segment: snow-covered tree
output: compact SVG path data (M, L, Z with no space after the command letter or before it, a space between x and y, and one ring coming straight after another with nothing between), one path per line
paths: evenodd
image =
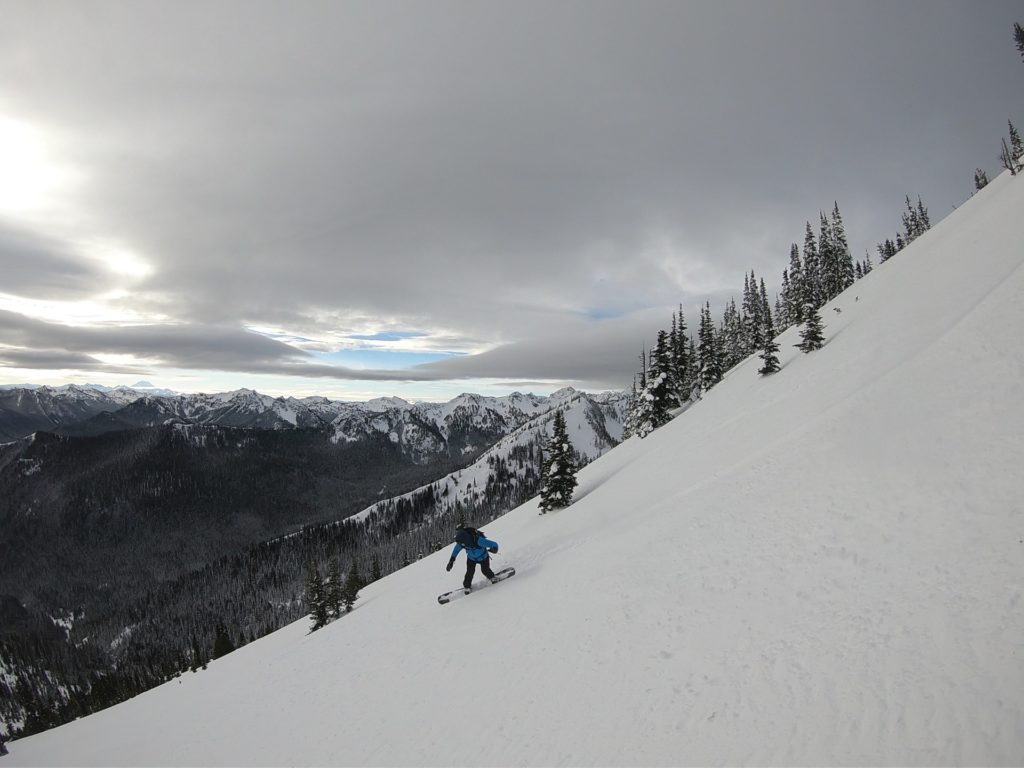
M763 277L760 280L759 298L760 306L760 316L763 326L771 328L774 336L774 324L771 307L768 298L765 284Z
M805 310L805 320L804 327L800 330L801 343L796 345L802 352L807 353L821 348L824 342L824 338L821 318L816 307L809 305Z
M655 420L653 406L653 398L645 387L637 392L628 416L628 436L636 435L642 439L655 428Z
M678 314L673 316L672 331L670 337L671 359L671 366L670 385L675 393L675 399L680 406L688 402L692 386L692 379L690 374L691 364L689 357L689 341L686 331L686 326L682 306L680 306Z
M1024 168L1024 144L1017 130L1012 122L1008 121L1009 127L1010 149L1010 154L1015 166L1016 172L1021 172Z
M635 374L623 424L623 441L638 433L638 428L640 413L639 391L637 387L637 380ZM542 463L542 473L543 471L543 461Z
M329 620L328 608L325 599L323 581L318 568L314 562L310 561L307 566L307 573L305 582L304 599L305 605L313 622L310 631L315 631L327 624Z
M345 581L345 585L342 594L342 600L346 613L352 610L355 602L358 598L359 592L365 585L358 569L358 565L354 560L351 565Z
M1011 176L1015 176L1017 172L1016 167L1016 162L1013 158L1010 148L1008 147L1005 137L1001 141L1001 152L999 157L1002 167L1010 171Z
M980 168L976 170L974 177L976 191L984 188L989 182L986 172Z
M718 336L719 340L719 352L723 360L723 366L726 370L732 367L747 356L748 343L747 339L746 318L742 319L732 298L725 308Z
M798 245L794 242L791 246L789 268L789 278L790 288L789 293L784 299L787 310L788 325L802 324L803 318L802 314L806 293L805 279Z
M715 331L710 312L710 305L708 301L701 311L701 319L698 334L698 345L697 352L699 369L698 370L698 381L701 392L706 392L723 378L722 364Z
M922 200L919 196L916 208L920 225L919 235L930 229L930 221L927 208L923 206Z
M838 287L837 295L854 283L852 255L850 251L843 221L836 201L831 216L831 228L833 240L834 255L837 263Z
M759 350L763 341L762 336L764 324L764 313L766 309L766 298L759 293L757 279L755 274L753 270L745 279L742 312L743 342L742 353L736 363ZM732 366L727 364L727 368Z
M820 285L821 292L819 298L822 304L826 302L838 294L840 282L839 269L839 263L833 230L830 222L823 212L819 212L820 222L818 250Z
M780 371L780 363L777 354L779 350L779 346L776 340L773 326L770 314L767 318L763 335L764 341L761 353L761 357L763 364L758 374L767 375Z
M577 464L573 448L568 436L564 414L559 409L554 416L551 435L547 447L547 456L543 467L540 510L544 513L551 510L570 506L577 482L576 476Z
M804 292L801 300L804 306L809 303L816 307L820 307L824 302L821 289L822 281L821 268L819 258L819 253L812 228L808 220L806 225L804 249L803 254L803 282Z
M657 336L656 345L652 352L649 379L647 389L651 396L654 410L658 421L657 427L668 420L668 413L670 409L678 405L671 381L673 370L672 358L668 335L665 331L659 331Z
M341 615L341 607L344 601L345 585L342 576L339 562L336 557L329 561L327 582L324 593L324 599L329 617L336 618Z

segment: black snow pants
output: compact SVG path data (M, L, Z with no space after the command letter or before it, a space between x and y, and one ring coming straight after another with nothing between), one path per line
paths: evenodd
M477 565L479 565L484 576L490 579L494 578L494 574L490 566L489 557L479 562L472 560L467 557L467 568L465 577L463 583L464 588L468 589L471 587Z

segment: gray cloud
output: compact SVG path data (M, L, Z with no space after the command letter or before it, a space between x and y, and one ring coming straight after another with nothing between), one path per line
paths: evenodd
M124 241L154 267L132 286L131 307L167 314L179 323L165 328L43 333L48 347L87 351L81 344L152 354L182 367L413 379L439 375L620 381L642 343L651 343L651 308L667 323L671 308L739 289L749 268L776 283L805 221L839 201L856 258L897 229L904 194L922 194L936 220L969 195L974 167L996 171L995 148L1023 72L1009 33L1020 2L608 2L558 3L163 3L13 4L6 7L0 42L5 91L0 110L52 128L87 180L81 203L90 227ZM270 325L301 335L365 331L372 323L509 345L482 355L448 360L408 372L344 372L242 329ZM95 291L96 274L37 242L38 268L21 266L15 284L41 298ZM624 313L618 323L580 320Z
M575 381L596 389L621 388L629 384L639 347L636 340L653 335L661 322L660 312L650 311L600 323L599 332L584 334L572 329L525 342L515 342L478 355L460 356L403 370L359 369L324 363L288 345L256 333L205 326L168 327L164 326L84 327L55 324L0 310L0 364L12 367L74 369L148 375L153 371L147 364L129 365L103 363L96 355L129 355L152 361L153 365L196 370L216 370L367 381L436 381L470 379L515 379L520 377L537 381Z
M97 266L83 262L80 255L76 255L67 245L35 233L7 227L0 223L0 292L18 296L68 300L88 298L103 290L107 278Z
M71 352L62 349L52 350L10 348L0 346L0 365L17 368L95 371L110 373L145 374L147 369L139 367L111 365L86 354Z

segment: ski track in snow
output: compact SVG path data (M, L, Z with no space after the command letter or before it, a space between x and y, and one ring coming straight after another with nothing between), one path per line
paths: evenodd
M1024 344L1024 258L1013 222L1024 205L1024 183L1004 174L925 235L833 302L843 313L824 312L829 345L807 356L793 349L795 329L780 337L782 372L762 380L756 359L743 362L696 406L643 441L632 439L582 470L574 505L539 517L536 499L486 527L502 547L494 568L515 565L517 576L441 607L435 596L459 585L463 563L445 573L449 547L365 588L354 612L311 636L301 621L125 704L11 745L10 765L588 765L888 765L1019 764L1024 756L1024 476Z

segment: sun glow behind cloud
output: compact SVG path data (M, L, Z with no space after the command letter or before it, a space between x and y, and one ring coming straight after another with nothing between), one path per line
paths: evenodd
M116 303L125 296L122 291L116 291L90 300L63 301L27 298L0 293L0 309L51 322L66 325L136 325L172 322L171 318L161 315L144 314Z
M72 168L57 161L43 132L24 122L0 117L0 213L30 214L52 206L56 201L77 179L78 175Z
M152 266L145 261L136 253L120 245L99 241L83 243L82 249L89 257L101 263L106 270L116 275L131 279L139 279L149 276L154 271Z

